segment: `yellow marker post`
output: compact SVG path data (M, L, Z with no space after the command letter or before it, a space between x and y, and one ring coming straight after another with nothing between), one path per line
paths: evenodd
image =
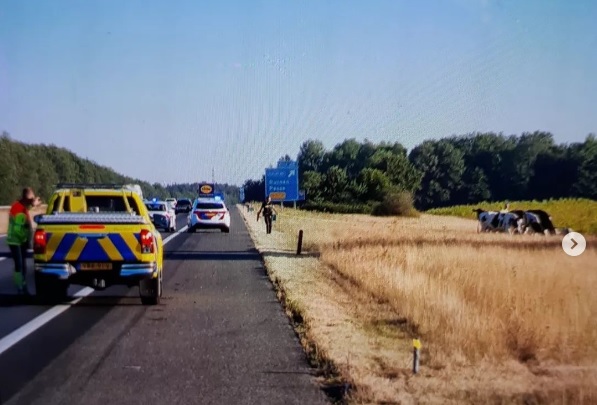
M419 355L419 351L422 346L420 341L417 337L417 339L413 339L413 374L417 374L419 370L419 363L420 359Z

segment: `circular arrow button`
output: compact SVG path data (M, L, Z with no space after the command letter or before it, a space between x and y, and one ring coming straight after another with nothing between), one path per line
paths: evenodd
M586 241L583 235L576 232L572 232L563 237L562 243L562 247L565 253L571 256L579 256L585 251L586 247Z

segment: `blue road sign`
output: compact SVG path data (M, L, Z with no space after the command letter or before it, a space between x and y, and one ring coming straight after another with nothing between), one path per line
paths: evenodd
M277 168L283 168L298 169L298 162L296 161L291 161L279 160L278 163Z
M300 191L299 189L299 201L305 201L306 197L306 195L305 190L301 189Z
M266 168L265 179L265 196L271 195L272 201L299 201L298 178L298 170L295 165L287 165L289 166L267 169ZM287 164L291 162L283 162Z
M243 202L245 201L245 192L243 187L241 187L239 191L240 191L240 201Z

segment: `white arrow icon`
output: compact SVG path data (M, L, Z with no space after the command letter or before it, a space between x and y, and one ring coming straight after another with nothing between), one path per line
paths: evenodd
M295 170L291 170L289 173L288 177L290 177L295 174Z
M576 232L571 232L566 235L562 240L562 247L565 253L571 256L579 256L585 251L586 247L586 240L583 235Z

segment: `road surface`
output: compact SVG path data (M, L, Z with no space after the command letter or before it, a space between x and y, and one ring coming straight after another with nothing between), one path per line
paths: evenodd
M79 404L89 405L162 403L167 404L322 404L329 402L316 384L299 343L279 303L237 208L231 208L232 222L230 234L208 231L192 234L182 232L169 239L166 247L163 302L157 306L141 306L137 288L114 287L85 297L53 318L47 316L52 307L27 304L13 295L11 259L1 259L7 251L4 238L0 242L0 404L54 405ZM16 330L26 324L34 331L22 339L15 337ZM186 224L184 214L177 219L179 230ZM83 289L71 286L71 295ZM33 279L29 277L30 290L34 291Z

